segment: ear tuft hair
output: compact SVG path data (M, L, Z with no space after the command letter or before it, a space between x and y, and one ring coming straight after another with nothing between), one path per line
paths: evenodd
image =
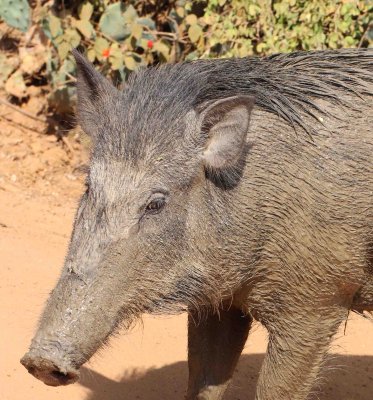
M235 96L219 100L211 104L201 113L202 123L202 133L206 134L208 138L203 157L207 169L212 171L216 170L221 171L227 168L235 167L241 159L244 153L245 146L249 125L251 113L255 101L253 97L249 96Z
M107 103L117 95L118 91L105 77L101 75L87 59L75 48L72 52L77 65L77 89L78 105L77 103L78 118L79 122L83 129L88 135L93 136L97 135L97 128L100 124L100 111L104 110Z

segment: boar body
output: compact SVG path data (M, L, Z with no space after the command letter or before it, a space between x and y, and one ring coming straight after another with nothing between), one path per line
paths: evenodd
M189 376L188 399L218 400L222 398L245 342L253 319L260 321L269 331L269 345L257 386L256 400L304 400L311 390L332 337L351 309L360 312L373 310L373 137L372 133L373 53L372 49L331 51L276 55L262 59L207 60L143 70L133 75L124 90L119 91L97 73L79 53L74 52L78 65L78 117L83 128L92 138L93 146L86 190L78 208L69 250L59 282L51 294L30 350L22 361L31 373L49 385L69 384L77 380L79 367L90 358L119 325L128 327L145 312L169 314L189 310Z

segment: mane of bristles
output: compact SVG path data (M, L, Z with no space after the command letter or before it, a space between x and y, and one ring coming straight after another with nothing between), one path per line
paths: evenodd
M202 109L207 102L236 95L253 95L256 100L256 107L277 115L295 127L300 127L309 134L314 134L314 129L309 119L304 119L305 114L317 119L324 112L317 104L316 99L328 100L338 105L352 107L353 104L348 103L345 96L341 96L342 92L357 96L372 95L373 71L373 49L346 49L337 51L296 52L287 54L277 54L262 58L254 57L235 59L200 60L144 69L132 75L124 91L136 104L137 109L144 115L162 112L162 123L172 122L176 115L182 115L191 108Z

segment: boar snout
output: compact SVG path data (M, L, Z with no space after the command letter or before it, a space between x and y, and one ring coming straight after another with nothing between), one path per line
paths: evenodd
M74 368L56 360L49 359L30 351L29 353L25 354L21 361L22 365L24 365L28 372L38 379L45 383L46 385L53 386L69 385L75 382L79 379L79 372Z

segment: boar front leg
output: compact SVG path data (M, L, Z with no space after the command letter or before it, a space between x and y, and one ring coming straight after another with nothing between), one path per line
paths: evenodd
M320 309L308 309L298 306L278 317L271 318L270 322L264 323L269 331L269 340L267 353L260 374L257 387L256 400L306 400L313 386L330 343L340 324L347 316L347 309L338 306Z
M201 321L198 321L198 316L192 312L190 312L188 324L188 348L189 380L187 398L189 400L221 400L229 383L238 360L248 335L252 320L250 316L243 315L241 311L231 306L228 310L221 309L218 313L212 313L202 317Z

